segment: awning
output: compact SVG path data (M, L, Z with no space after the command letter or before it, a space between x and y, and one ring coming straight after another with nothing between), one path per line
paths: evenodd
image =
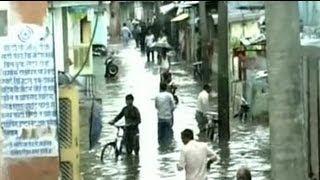
M176 8L176 3L169 3L171 4L164 5L160 7L160 11L162 14L166 14L172 10Z
M191 7L195 5L199 4L199 1L183 1L177 4L178 9L179 8L186 8Z
M171 22L175 22L187 19L189 16L190 15L186 13L182 13L184 14L181 14L172 19L171 18Z

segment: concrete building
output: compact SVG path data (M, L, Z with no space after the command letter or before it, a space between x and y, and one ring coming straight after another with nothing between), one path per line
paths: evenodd
M11 36L13 32L9 31L12 26L17 25L22 23L33 24L43 26L47 17L47 11L48 5L46 1L37 2L27 1L2 1L0 4L0 16L1 30L0 38L5 38ZM2 175L1 179L7 180L11 179L20 180L25 179L25 177L36 180L51 179L58 179L59 175L59 156L55 157L26 158L7 159L0 161L6 163L1 167L5 170L0 174ZM35 8L38 11L34 11ZM3 151L3 149L0 150ZM46 178L43 177L46 176Z
M99 8L99 1L83 1L79 2L59 1L54 1L52 5L53 6L52 13L53 16L49 16L47 24L50 30L52 30L52 23L54 23L55 42L57 62L58 71L69 71L71 75L75 75L79 70L85 60L89 45L93 32L96 21L95 9ZM108 33L107 28L109 20L109 8L107 4L103 4L105 12L99 16L96 33L94 39L94 43L102 44L107 46L107 35ZM81 73L81 75L89 75L93 74L93 60L91 51L90 49L89 61ZM71 60L72 64L68 67L68 58Z

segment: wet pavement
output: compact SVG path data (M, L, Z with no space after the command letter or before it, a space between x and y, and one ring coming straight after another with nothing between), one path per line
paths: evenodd
M154 105L154 98L158 92L159 88L159 66L154 63L146 63L146 58L140 54L140 52L132 47L120 50L119 55L121 60L116 62L120 67L120 72L116 78L105 80L103 76L104 74L104 63L102 58L94 58L94 66L96 78L98 96L102 97L103 113L103 121L104 125L100 142L101 144L96 146L94 150L88 151L87 130L88 125L82 125L81 130L81 172L85 180L177 180L184 180L184 171L178 172L176 168L176 164L179 158L182 143L180 139L180 132L186 128L192 129L196 135L198 132L196 121L194 117L197 96L201 89L201 84L195 81L191 73L185 65L179 64L172 66L173 79L178 86L177 94L180 99L180 103L175 111L174 138L173 142L167 149L159 149L157 138L157 114ZM231 121L231 140L228 146L223 147L219 147L216 142L210 144L219 155L221 160L213 165L208 175L209 179L213 179L230 180L234 178L237 169L243 165L249 167L255 180L266 180L270 179L270 159L269 136L269 127L267 123L258 122L252 123L242 124L235 120ZM142 122L140 126L140 146L141 148L139 157L134 156L126 158L120 161L110 161L103 164L100 161L101 146L106 143L115 139L116 135L116 129L106 123L116 116L125 104L125 94L133 93L135 98L134 103L139 109L141 114ZM125 123L122 119L119 123ZM212 108L216 108L215 104Z

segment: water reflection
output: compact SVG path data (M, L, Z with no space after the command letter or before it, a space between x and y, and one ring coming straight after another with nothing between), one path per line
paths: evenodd
M230 151L229 144L227 143L220 143L219 146L219 150L217 154L220 156L220 161L218 163L221 169L220 170L218 173L220 177L227 177L228 175L228 169L230 165Z
M126 168L125 167L125 172L124 174L126 175L124 180L138 180L139 178L140 166L139 161L140 163L140 159L139 156L135 156L131 155L124 158L123 164Z

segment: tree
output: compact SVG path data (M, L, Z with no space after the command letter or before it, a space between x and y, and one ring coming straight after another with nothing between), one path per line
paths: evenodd
M306 147L303 141L306 135L303 129L304 122L302 98L302 88L300 80L300 47L299 24L298 1L290 2L281 1L277 2L266 2L267 47L269 85L270 90L269 97L270 138L271 146L271 157L272 179L277 180L303 180L307 179L307 164Z

